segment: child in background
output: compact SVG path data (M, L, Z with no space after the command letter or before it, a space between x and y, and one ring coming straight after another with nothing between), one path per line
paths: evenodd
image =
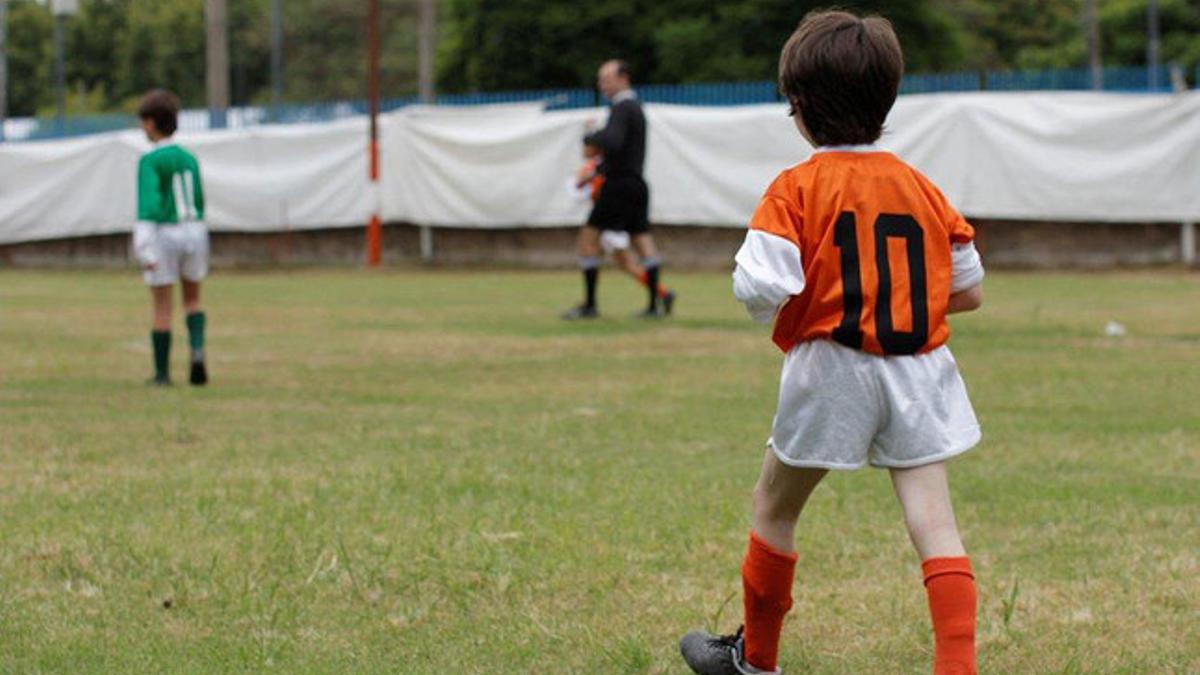
M894 155L874 146L897 95L904 64L899 43L888 20L829 10L808 15L781 50L780 83L799 131L817 149L810 160L782 172L767 190L751 220L749 232L735 259L734 292L756 320L774 323L773 340L785 354L778 404L760 477L753 493L753 524L742 568L744 627L732 635L718 636L694 630L680 641L686 664L702 675L776 673L783 619L793 603L791 593L798 556L794 547L794 528L808 498L829 470L850 470L867 464L888 469L921 565L932 619L935 645L933 671L937 675L975 675L975 576L957 530L944 462L976 445L981 434L956 363L946 344L950 331L945 315L981 306L983 269L973 244L974 230L928 179Z
M201 283L208 273L209 240L204 221L204 194L198 162L194 156L173 141L180 106L178 98L169 91L158 89L145 94L138 111L144 133L155 146L140 159L138 171L138 219L133 232L133 254L143 270L143 279L151 291L153 306L153 328L151 334L155 372L148 385L170 386L169 357L171 347L172 293L175 284L180 282L191 351L189 382L194 385L205 385L208 380L204 350L206 317L200 302Z

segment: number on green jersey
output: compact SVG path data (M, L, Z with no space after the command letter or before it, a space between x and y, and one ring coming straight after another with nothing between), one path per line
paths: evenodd
M176 213L179 222L194 221L199 219L195 195L195 175L190 171L185 170L172 175L172 186Z

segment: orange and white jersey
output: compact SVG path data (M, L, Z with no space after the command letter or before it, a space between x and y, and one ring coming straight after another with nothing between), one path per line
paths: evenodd
M585 162L577 172L576 179L576 185L579 190L587 189L590 200L594 202L597 198L600 190L605 180L605 176L597 170L601 161L597 158L592 158Z
M970 288L983 280L983 267L973 244L974 230L928 179L894 155L871 146L820 148L810 160L782 172L767 190L751 220L748 234L736 257L734 292L758 322L775 321L773 340L785 353L798 343L813 340L831 340L860 351L881 355L925 353L945 344L951 331L945 317L950 295Z
M600 163L600 158L591 158L584 162L567 182L567 190L575 203L595 202L605 181L605 176L597 170Z

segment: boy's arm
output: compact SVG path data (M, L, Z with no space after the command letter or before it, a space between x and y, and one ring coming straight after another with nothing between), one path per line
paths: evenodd
M751 226L741 247L734 258L737 264L733 274L734 296L744 304L753 319L761 323L770 323L780 308L789 298L802 292L805 284L801 253L797 243L785 235L796 230L791 226L794 218L787 205L780 199L767 196L760 204L751 221Z
M982 305L983 295L982 282L965 290L954 293L950 296L947 308L947 314L952 314L977 310Z
M157 264L157 253L154 241L157 234L158 207L158 180L152 164L144 157L139 163L138 176L138 219L133 228L132 245L134 257L143 268L154 268Z
M952 267L951 287L947 313L955 313L976 310L982 303L982 284L985 274L979 254L974 244L975 230L937 187L923 175L917 172L916 176L921 183L948 232L951 247Z
M204 221L205 213L205 199L203 186L203 182L198 164L195 169L194 204L198 218Z
M953 269L950 300L946 310L948 314L970 311L980 308L982 301L982 284L985 274L980 257L973 243L969 242L952 244L952 261Z

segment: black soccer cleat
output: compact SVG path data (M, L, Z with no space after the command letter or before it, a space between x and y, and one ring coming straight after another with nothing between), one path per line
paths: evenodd
M202 386L207 384L208 378L205 364L203 360L192 361L190 370L189 379L190 384L196 386Z
M173 385L169 377L157 375L146 380L145 383L147 386L162 387L169 387Z
M688 666L699 675L782 675L782 670L767 671L755 668L744 661L744 652L743 627L739 627L736 634L719 636L696 630L690 632L680 640L680 652Z
M676 299L676 295L674 291L668 291L666 295L661 299L663 314L666 316L670 316L673 310L673 306Z
M594 319L599 317L598 311L595 306L583 304L564 312L561 316L562 319L567 320Z
M632 318L637 319L652 320L664 318L664 315L660 309L656 308L648 308L632 315Z

